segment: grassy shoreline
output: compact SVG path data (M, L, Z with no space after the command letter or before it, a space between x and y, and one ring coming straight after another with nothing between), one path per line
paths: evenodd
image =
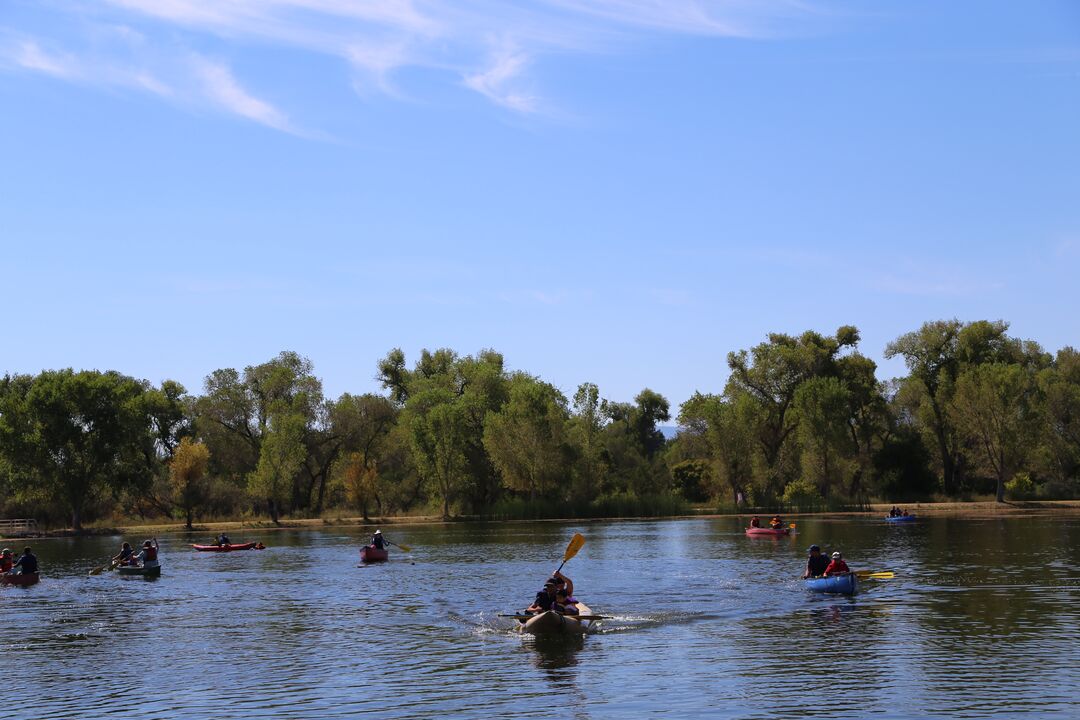
M126 524L113 527L87 527L80 536L117 535L213 534L223 531L269 531L331 527L358 527L423 525L477 521L505 523L512 522L570 522L641 521L665 519L712 518L771 514L768 510L753 509L744 511L718 512L710 508L699 508L693 513L661 517L551 518L533 520L488 520L478 517L460 517L447 521L438 516L404 516L371 518L365 521L362 517L327 517L287 519L276 525L269 520L230 520L196 523L193 530L186 530L183 523ZM989 501L907 503L900 506L918 516L975 519L1057 515L1080 516L1080 500L1022 501L1000 503ZM886 515L891 504L871 504L870 510L830 511L783 514L788 518L811 517L877 517ZM79 536L70 529L42 532L39 537L60 537ZM14 541L20 538L1 538Z

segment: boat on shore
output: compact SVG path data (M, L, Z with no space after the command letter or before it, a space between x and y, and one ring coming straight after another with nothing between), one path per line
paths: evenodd
M203 552L227 552L245 550L260 550L266 547L260 542L248 542L248 543L217 545L209 545L193 544L192 546L196 551Z
M886 522L892 523L896 523L913 522L917 519L915 514L908 514L910 515L892 516L887 516L884 518Z
M778 537L788 536L791 532L790 528L773 529L771 528L758 528L750 527L745 530L747 536Z
M0 574L0 584L19 586L30 586L38 583L40 579L39 573L21 573L17 574L9 573Z
M823 593L852 595L856 593L857 589L857 579L855 573L848 573L843 575L836 575L825 577L810 578L805 580L807 589L814 592Z
M387 549L379 549L372 545L368 545L360 548L360 556L361 562L367 563L376 562L384 562L388 560L389 554Z
M149 578L156 577L160 577L161 573L161 566L159 564L148 567L144 566L120 566L116 569L118 574L122 576L129 576Z
M598 621L592 620L580 620L572 615L564 615L551 610L532 616L519 625L518 631L523 634L528 634L540 637L571 636L579 636L588 633ZM578 601L576 605L581 616L589 616L594 613L583 603Z

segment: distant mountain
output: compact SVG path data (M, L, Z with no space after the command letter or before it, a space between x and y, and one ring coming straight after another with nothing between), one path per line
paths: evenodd
M668 440L672 440L677 436L679 432L679 428L676 426L657 426L657 428L664 436Z

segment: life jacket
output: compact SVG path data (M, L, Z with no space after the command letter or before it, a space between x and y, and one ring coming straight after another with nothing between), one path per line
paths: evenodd
M757 518L753 518L750 522L750 527L755 528L756 528L760 527L760 520Z
M14 560L10 557L0 558L0 573L5 573L11 570L14 565Z
M144 553L144 562L153 562L157 561L158 552L156 547L144 547L143 551Z

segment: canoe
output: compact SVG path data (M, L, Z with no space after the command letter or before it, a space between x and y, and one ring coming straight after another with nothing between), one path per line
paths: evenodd
M916 520L916 515L912 514L908 514L910 515L891 517L887 516L884 518L886 522L897 523L908 522L912 522Z
M857 581L855 573L848 573L850 574L806 579L805 582L807 589L815 592L854 595L857 588Z
M207 545L193 544L192 547L196 550L202 552L226 552L243 550L262 549L266 547L260 542L247 542L249 543L220 545Z
M518 627L520 633L546 637L563 636L578 636L588 633L597 621L589 620L576 620L574 616L562 615L553 611L546 611L530 618ZM581 615L593 615L592 611L583 603L579 601L576 605Z
M361 547L360 554L361 562L382 562L388 560L388 550L384 549L379 549L371 545Z
M790 533L790 528L784 528L776 530L769 528L746 528L746 536L760 536L779 537L788 536Z
M161 575L161 565L156 565L151 567L137 566L121 566L116 569L119 575L124 576L158 577Z
M0 574L0 584L20 586L28 586L33 585L39 582L40 578L38 573L22 574L6 574Z

